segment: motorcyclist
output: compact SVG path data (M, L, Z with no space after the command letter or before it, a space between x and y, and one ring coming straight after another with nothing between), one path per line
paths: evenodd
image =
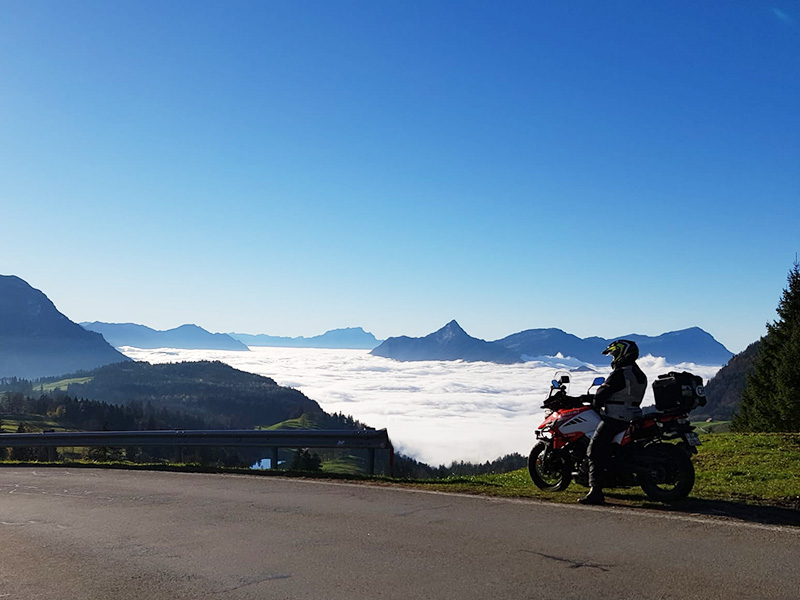
M584 504L603 504L605 500L602 489L603 485L602 479L610 454L610 447L614 437L627 428L631 420L642 415L640 407L647 385L647 378L635 361L639 358L639 350L637 344L629 340L621 339L612 342L601 354L612 356L612 372L603 384L598 388L593 400L593 406L600 414L602 419L595 430L588 448L590 492L578 501Z

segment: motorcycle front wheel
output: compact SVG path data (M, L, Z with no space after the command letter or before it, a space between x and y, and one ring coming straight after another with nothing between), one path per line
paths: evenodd
M572 476L572 467L571 462L564 452L548 450L550 445L545 442L541 442L532 449L528 461L528 470L533 483L543 491L563 491L569 486Z
M646 460L647 467L645 472L640 475L640 485L647 496L653 500L661 502L672 502L684 499L688 496L692 489L695 481L695 473L693 464L687 453L675 444L658 443L647 446L644 450L643 456Z

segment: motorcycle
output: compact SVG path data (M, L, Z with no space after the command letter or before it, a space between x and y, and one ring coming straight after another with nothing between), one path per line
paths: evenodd
M604 487L640 487L650 499L661 502L673 502L686 498L694 487L695 473L691 457L697 451L700 441L688 419L688 414L692 408L706 403L701 379L689 373L671 373L660 376L653 386L657 409L632 421L628 428L615 437L611 446L611 459L602 479ZM564 491L573 480L583 486L589 486L589 467L587 452L590 440L601 418L592 406L592 388L603 384L604 378L595 378L585 395L574 397L567 394L569 374L557 373L542 407L545 411L545 418L535 432L538 441L530 453L528 468L533 483L544 491Z

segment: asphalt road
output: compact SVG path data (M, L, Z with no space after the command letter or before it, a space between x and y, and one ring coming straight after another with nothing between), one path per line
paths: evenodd
M800 598L800 528L769 526L621 508L588 507L408 491L392 488L267 477L49 468L1 468L0 473L0 599L316 599L532 599L631 600Z

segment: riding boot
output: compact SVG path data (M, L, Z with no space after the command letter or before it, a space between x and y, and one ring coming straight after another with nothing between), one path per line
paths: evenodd
M602 488L593 485L590 489L588 494L582 498L578 500L579 503L589 505L601 505L605 503L605 500Z

